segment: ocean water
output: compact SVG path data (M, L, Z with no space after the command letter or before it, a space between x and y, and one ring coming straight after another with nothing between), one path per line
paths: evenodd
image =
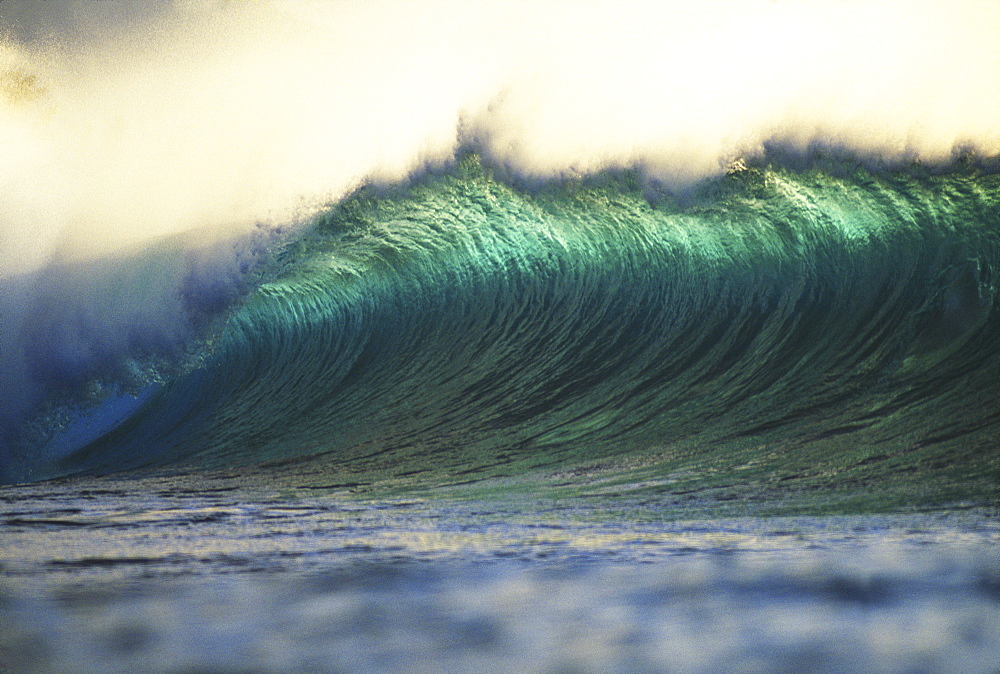
M132 397L122 393L59 434L32 469L59 479L4 487L0 662L13 671L720 671L995 671L1000 654L1000 526L997 507L997 178L972 166L930 175L746 167L683 201L644 193L629 174L527 187L502 182L473 154L400 190L363 190L331 208L263 264L247 297L234 305L198 363ZM83 445L65 454L51 451L81 436Z
M272 479L250 482L242 473L78 479L8 488L3 495L4 546L0 552L0 661L8 671L693 671L995 671L1000 653L1000 523L995 509L853 515L704 517L661 501L561 499L541 491L521 497L353 499L277 488Z
M851 3L845 12L807 3L649 4L631 12L598 3L584 11L550 2L533 14L496 4L160 3L22 3L0 5L0 457L0 669L22 671L996 671L1000 656L1000 491L1000 130L995 113L1000 12L982 2L904 8L899 2Z
M311 228L281 245L255 273L254 286L228 313L192 366L145 388L137 398L119 394L102 408L75 425L102 431L67 454L44 446L6 466L12 478L191 464L206 467L266 464L319 474L328 485L346 484L356 491L431 488L451 483L513 481L526 474L565 477L563 488L581 491L730 489L729 498L752 498L762 490L812 489L890 504L928 503L986 499L996 495L997 353L998 178L980 168L959 165L941 174L877 173L838 164L843 176L815 168L799 171L767 166L736 170L679 199L645 191L634 174L601 174L580 180L517 187L501 180L473 153L450 166L396 189L363 189L320 214ZM66 445L73 427L49 442Z

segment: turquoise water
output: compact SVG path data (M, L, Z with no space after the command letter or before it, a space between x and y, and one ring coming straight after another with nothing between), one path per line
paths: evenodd
M251 465L312 462L328 483L392 490L573 472L579 477L561 481L587 490L591 473L634 483L718 481L719 471L737 475L735 496L772 487L848 492L894 505L995 497L1000 325L997 321L998 177L966 162L933 173L918 166L871 172L841 160L828 167L791 170L768 164L737 170L680 197L660 192L637 172L606 173L585 179L525 184L499 179L473 154L447 168L430 172L405 186L363 189L320 214L308 228L274 238L262 264L261 244L236 246L254 251L239 299L198 304L207 340L155 356L139 348L107 356L109 370L149 371L141 405L118 392L88 426L99 430L74 448L66 435L33 448L28 436L7 452L7 481L136 467ZM208 296L220 295L217 276L205 274Z
M1000 132L997 128L1000 7L980 2L641 2L535 3L261 2L5 2L0 10L0 671L94 671L995 672L1000 658L998 488L1000 484Z
M32 352L45 373L6 418L0 559L0 666L16 671L802 671L994 671L1000 655L997 582L998 268L998 176L961 161L944 170L868 170L846 163L793 169L768 163L744 168L683 195L663 193L638 172L609 172L583 180L519 183L469 155L403 186L366 188L325 210L305 228L260 233L192 262L182 243L163 244L100 279L183 279L185 330L157 340L159 323L89 360L66 331L35 331ZM61 269L66 286L86 268Z

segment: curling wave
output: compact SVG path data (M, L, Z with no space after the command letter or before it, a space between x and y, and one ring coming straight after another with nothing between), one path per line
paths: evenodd
M561 469L597 460L711 461L725 469L748 462L781 464L786 472L808 465L816 476L877 463L894 473L941 474L959 485L965 476L996 474L995 439L1000 423L1000 325L997 286L1000 263L1000 178L962 164L943 172L790 169L764 164L738 168L679 200L645 185L636 171L606 172L586 179L513 185L472 155L399 189L365 188L328 209L267 262L261 281L231 315L195 365L134 397L100 435L60 457L41 450L6 468L5 480L151 466L223 466L295 462L363 481L437 484Z

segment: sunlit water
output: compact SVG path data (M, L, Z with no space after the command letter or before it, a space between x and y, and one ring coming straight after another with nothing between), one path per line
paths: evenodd
M685 519L655 503L594 506L560 499L465 501L451 499L366 501L334 496L302 497L226 481L116 478L6 488L3 494L0 603L0 670L21 671L937 671L994 672L1000 659L1000 524L995 513L984 510L875 516Z
M937 671L1000 672L1000 515L997 510L1000 355L999 5L975 0L818 2L285 2L0 0L0 483L0 672L334 671ZM157 466L189 476L43 479Z

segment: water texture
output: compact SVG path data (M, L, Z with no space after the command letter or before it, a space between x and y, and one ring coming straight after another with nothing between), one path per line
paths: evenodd
M290 495L237 477L117 477L7 488L1 503L4 544L0 551L0 662L8 671L555 671L863 671L994 671L1000 652L1000 567L996 553L1000 535L995 511L931 512L919 514L688 519L683 509L619 500L614 509L582 499L495 497L488 500L372 500Z
M1000 397L1000 5L980 2L633 2L310 2L152 2L0 1L0 671L962 671L995 673L1000 662L998 532Z
M756 485L793 480L828 489L856 480L919 486L937 500L987 497L996 489L1000 325L997 310L998 226L997 177L967 164L942 173L915 170L874 173L842 162L839 172L758 167L740 169L682 198L656 192L631 172L531 185L511 185L471 155L404 188L366 189L331 207L270 257L255 289L233 310L194 366L148 389L102 435L62 456L26 450L7 466L8 479L190 463L210 467L312 461L343 484L432 487L438 484L600 466L602 461L640 466L663 480L683 470L743 470Z

